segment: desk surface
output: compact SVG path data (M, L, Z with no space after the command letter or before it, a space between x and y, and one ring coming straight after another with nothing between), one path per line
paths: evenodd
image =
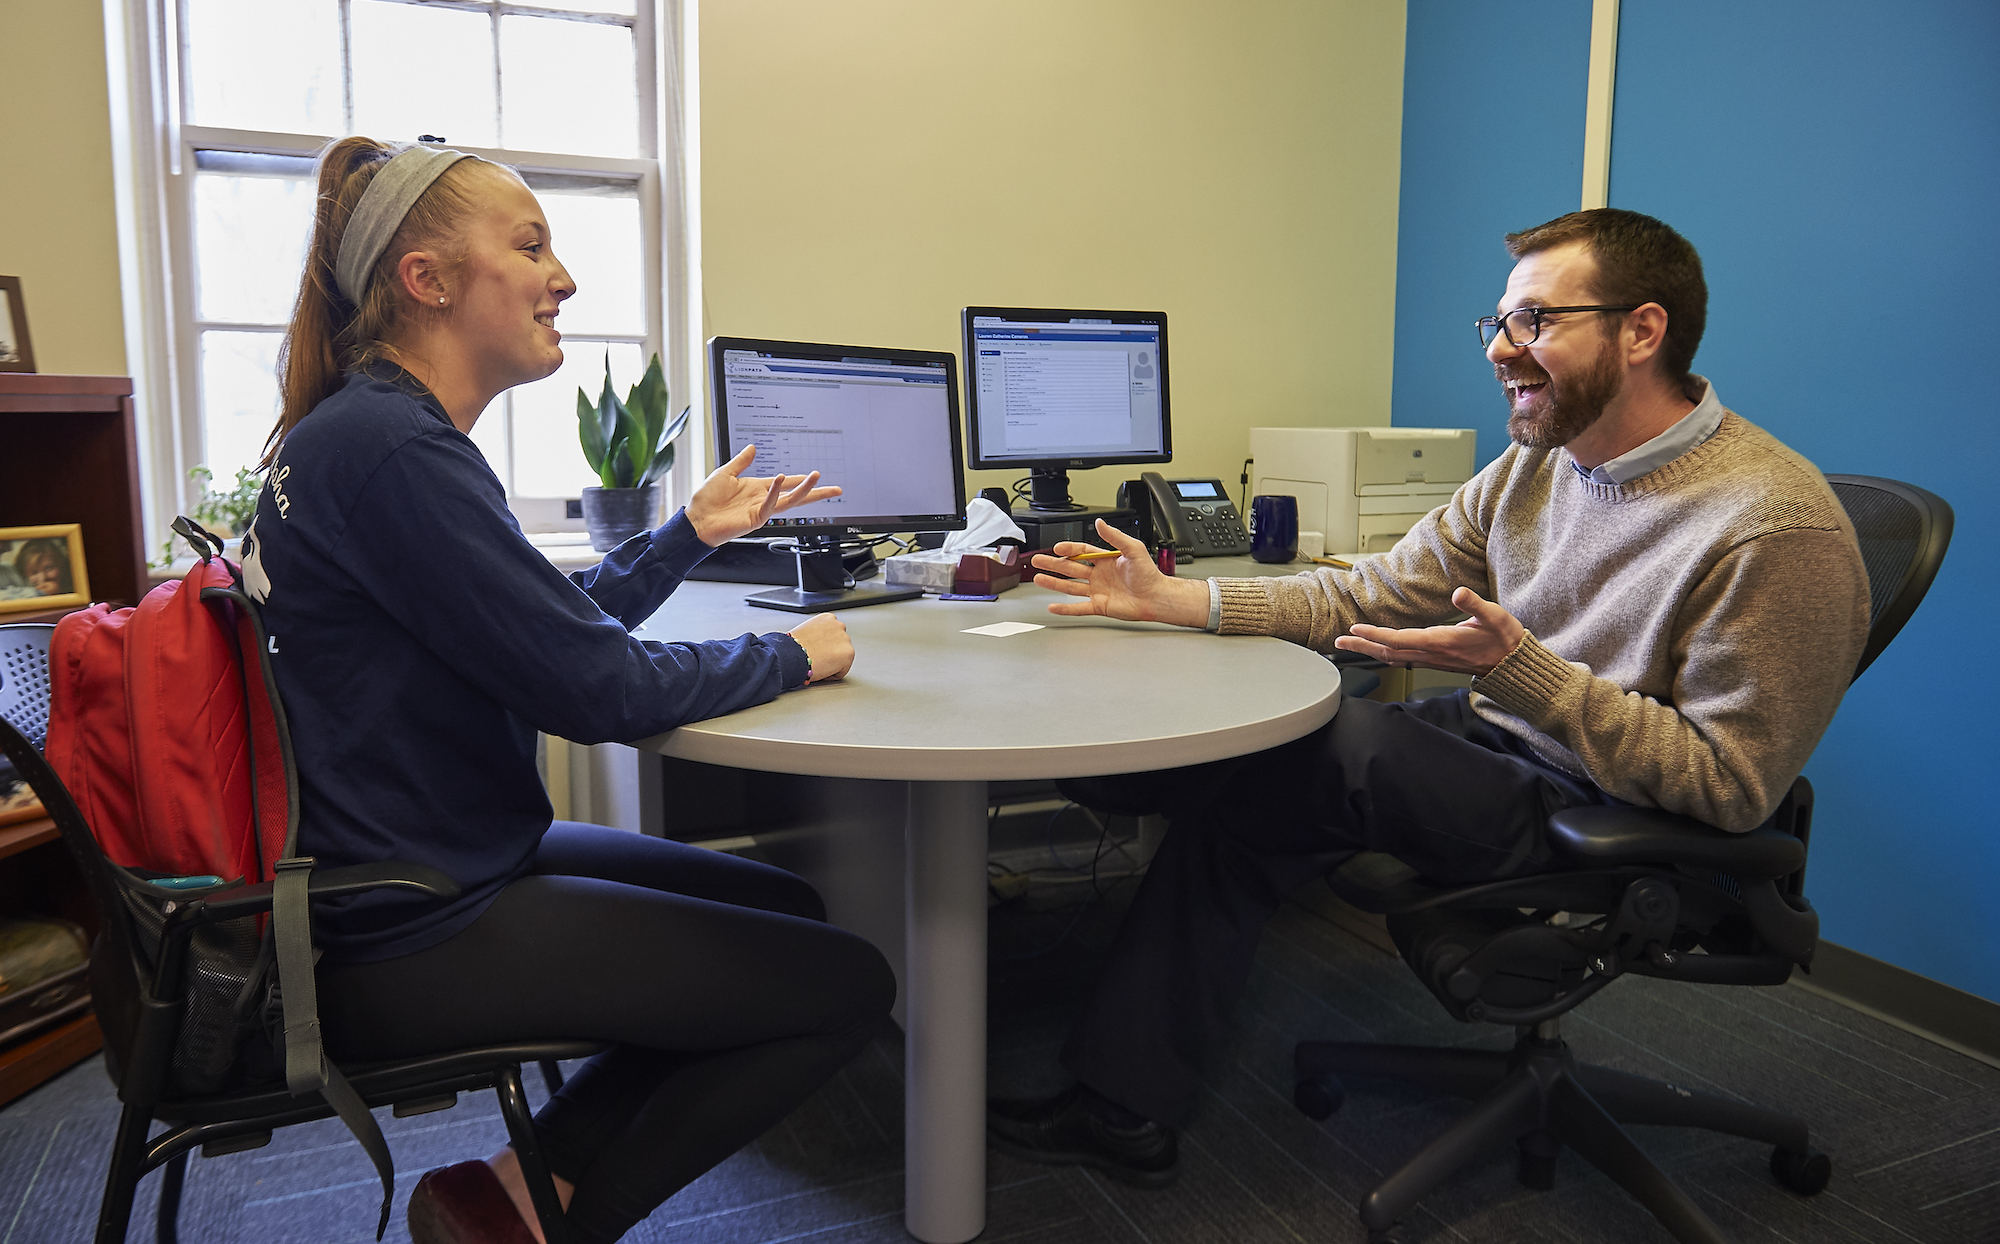
M1337 670L1321 656L1292 644L1260 637L1222 637L1156 624L1056 617L1045 609L1058 595L1025 583L994 602L908 601L841 611L858 653L849 677L788 694L770 703L640 741L637 746L692 760L745 768L821 776L937 781L996 780L1098 775L1173 767L1262 750L1305 734L1332 717L1340 698ZM638 633L648 638L693 640L791 628L801 616L747 606L745 584L689 582ZM1003 621L1036 622L1042 629L1005 637L966 634L965 629ZM1190 564L1181 573L1243 573L1257 564L1216 558Z

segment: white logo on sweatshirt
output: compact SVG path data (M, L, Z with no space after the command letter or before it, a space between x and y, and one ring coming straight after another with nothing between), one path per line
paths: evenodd
M261 543L256 536L254 519L245 531L241 541L241 567L247 592L252 599L260 604L268 602L271 585L266 572L261 563Z

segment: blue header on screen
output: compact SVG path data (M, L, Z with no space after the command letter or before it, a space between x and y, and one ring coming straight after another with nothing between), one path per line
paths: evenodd
M1118 332L1088 332L1068 333L1045 331L1018 331L976 326L973 331L975 338L982 341L990 340L1093 341L1129 340L1157 341L1159 334L1157 330Z

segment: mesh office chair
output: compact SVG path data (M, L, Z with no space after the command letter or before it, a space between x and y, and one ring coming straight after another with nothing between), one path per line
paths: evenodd
M1559 1017L1623 974L1718 984L1777 985L1812 960L1819 920L1802 893L1813 793L1801 777L1764 827L1736 835L1666 812L1628 808L1576 808L1551 817L1550 839L1573 870L1451 888L1432 885L1387 854L1359 854L1328 878L1337 894L1353 905L1388 917L1388 929L1409 965L1455 1018L1517 1026L1519 1037L1511 1052L1308 1041L1295 1050L1296 1105L1314 1119L1330 1116L1344 1097L1336 1073L1388 1076L1473 1099L1474 1108L1365 1196L1359 1210L1372 1244L1404 1240L1401 1216L1476 1154L1508 1139L1519 1142L1521 1183L1549 1190L1559 1149L1570 1145L1644 1204L1680 1242L1726 1244L1727 1237L1637 1147L1620 1123L1696 1126L1771 1144L1773 1176L1798 1194L1817 1195L1831 1177L1830 1159L1812 1151L1804 1120L1575 1061L1560 1035ZM1855 677L1871 664L1914 612L1937 573L1953 531L1951 507L1924 489L1871 476L1827 476L1856 528L1870 584L1870 630Z
M44 744L48 722L50 687L48 671L48 650L54 627L49 625L17 624L0 626L0 717L12 722L38 751Z
M47 650L53 626L0 627L0 748L37 793L84 877L102 922L89 973L104 1044L105 1062L123 1104L96 1230L96 1244L123 1244L139 1178L165 1166L155 1225L159 1244L174 1244L188 1154L198 1147L207 1158L268 1145L274 1129L331 1117L335 1110L315 1094L294 1098L281 1078L202 1096L177 1094L172 1087L171 1064L187 995L189 943L198 927L271 910L271 883L248 885L184 899L143 928L141 914L177 896L108 861L67 790L40 754L48 719ZM556 1060L590 1056L604 1047L583 1041L523 1041L343 1068L356 1093L372 1108L390 1106L398 1118L450 1108L461 1091L494 1089L549 1244L569 1241L556 1191L540 1153L519 1071L523 1063L540 1062L552 1090L561 1083ZM312 872L309 896L321 899L387 885L450 897L458 887L440 872L419 865L391 862ZM157 1135L148 1136L155 1120L168 1125Z

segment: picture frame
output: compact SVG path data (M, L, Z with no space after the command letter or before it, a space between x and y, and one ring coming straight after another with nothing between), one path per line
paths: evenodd
M90 603L89 585L80 523L31 526L0 527L0 617L10 613L81 607Z
M34 373L35 368L20 280L18 277L0 275L0 372Z

